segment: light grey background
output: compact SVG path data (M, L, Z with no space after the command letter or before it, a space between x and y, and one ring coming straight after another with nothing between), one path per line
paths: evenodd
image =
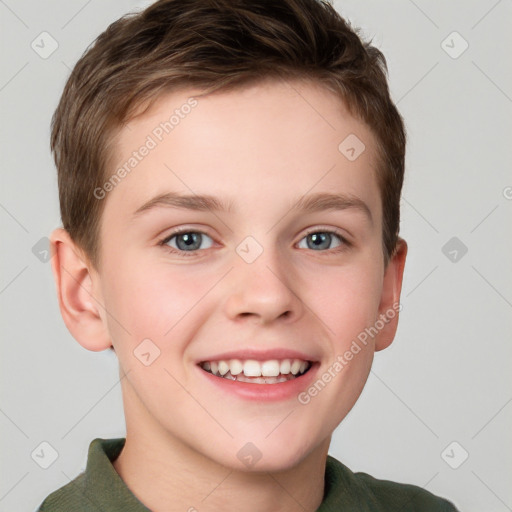
M392 93L406 121L409 138L406 179L403 193L401 234L410 243L402 298L403 308L397 339L391 347L378 355L361 400L334 434L331 453L354 470L367 472L377 477L416 484L451 499L463 511L512 511L512 450L511 322L512 292L511 256L512 210L511 136L512 132L512 75L510 65L512 1L346 0L334 5L382 49L388 60ZM91 353L77 345L60 318L51 271L38 242L60 224L55 171L49 150L49 122L71 68L91 41L120 15L149 2L82 0L0 0L2 64L0 81L2 182L0 200L2 235L0 305L2 319L0 425L1 469L0 510L34 510L50 492L72 480L85 466L88 445L93 438L125 436L124 421L115 355L106 352ZM44 470L30 456L46 440L58 453L58 459ZM41 52L51 50L51 40L41 32L46 31L59 43L55 52L44 59L30 47L34 40ZM454 236L459 247L442 248ZM462 256L460 242L469 250ZM457 57L467 41L469 48Z

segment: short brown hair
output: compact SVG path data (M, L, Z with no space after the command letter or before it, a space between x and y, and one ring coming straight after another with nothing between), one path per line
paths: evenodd
M188 87L199 87L207 93L239 87L267 78L296 78L311 79L323 84L339 96L353 115L363 120L377 137L379 158L377 178L383 206L382 234L384 259L387 264L397 245L400 216L400 196L403 182L406 138L403 121L389 95L386 61L382 53L360 37L326 0L281 0L274 2L259 0L160 0L139 13L126 15L109 26L84 53L72 71L52 120L51 146L57 167L61 215L64 227L94 265L98 266L99 226L104 201L98 200L93 191L104 183L113 135L142 106L149 105L162 93Z

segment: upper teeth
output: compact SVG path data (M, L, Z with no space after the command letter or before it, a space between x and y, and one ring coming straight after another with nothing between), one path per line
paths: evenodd
M304 373L309 368L310 364L306 361L297 359L271 360L264 361L231 359L227 360L209 361L201 363L202 368L214 374L218 374L222 376L230 372L233 377L242 373L247 377L277 377L279 374L286 375L290 374L295 375Z

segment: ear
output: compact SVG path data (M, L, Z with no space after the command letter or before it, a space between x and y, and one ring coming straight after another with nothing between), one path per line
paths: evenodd
M77 247L66 230L60 228L53 231L50 238L52 257L52 268L57 290L59 305L62 317L68 329L74 338L85 348L92 351L99 351L107 349L112 345L103 313L105 310L98 286L92 286L99 281L99 277L81 249Z
M403 239L399 237L395 251L392 256L384 273L384 276L381 300L379 307L379 318L384 325L380 330L375 340L375 350L378 351L385 349L391 344L395 336L398 324L399 311L401 310L400 299L404 269L407 252L407 242Z

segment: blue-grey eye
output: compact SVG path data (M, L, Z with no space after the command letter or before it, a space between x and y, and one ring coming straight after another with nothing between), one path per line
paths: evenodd
M164 243L175 249L183 251L193 251L201 249L206 249L212 247L213 240L207 235L203 233L190 231L191 232L184 232L173 235ZM207 247L201 245L205 236L212 243L207 243Z
M332 249L341 245L342 245L340 236L334 233L330 232L323 232L319 231L319 232L310 233L302 239L299 243L299 248L304 248L316 250L317 249L324 250L328 249ZM301 247L300 245L304 239L306 242L306 247ZM338 239L338 243L332 247L331 244L335 240Z

